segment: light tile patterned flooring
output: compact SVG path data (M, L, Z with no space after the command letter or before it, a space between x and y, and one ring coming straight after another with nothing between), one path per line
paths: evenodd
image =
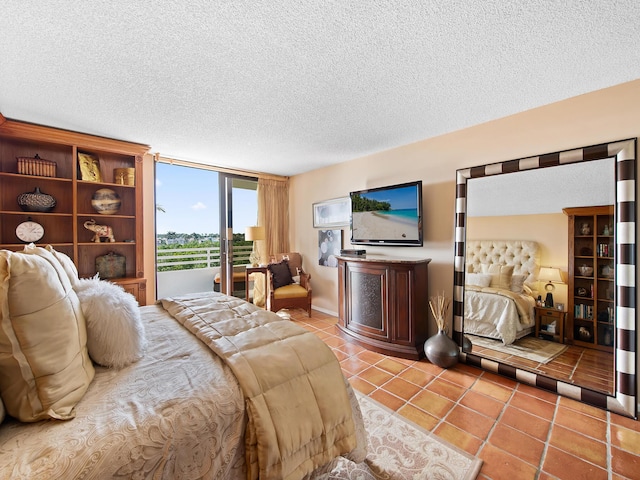
M461 363L450 369L442 369L425 360L415 361L386 356L365 349L344 339L337 330L335 317L313 310L311 319L303 310L291 310L292 320L314 332L335 352L345 374L354 388L376 400L451 443L484 460L478 480L559 479L575 480L580 479L640 479L640 421L613 414Z

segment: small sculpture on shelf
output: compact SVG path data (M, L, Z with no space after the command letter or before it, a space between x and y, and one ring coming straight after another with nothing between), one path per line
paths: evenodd
M94 235L91 241L96 243L100 243L102 238L106 239L110 242L114 242L116 241L114 237L112 227L104 225L97 225L94 219L90 219L92 220L84 222L84 227L89 230L94 232Z
M591 233L591 229L589 224L587 223L583 223L580 228L580 231L581 235L590 235Z

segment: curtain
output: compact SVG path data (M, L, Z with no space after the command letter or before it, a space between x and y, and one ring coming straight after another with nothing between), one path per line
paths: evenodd
M257 241L257 249L262 262L267 264L270 256L277 253L289 252L290 245L289 240L289 185L288 180L279 180L267 178L259 178L257 187L258 207L258 226L264 226L266 237L265 241ZM264 306L266 298L264 275L256 273L254 277L254 303L259 306Z
M258 205L258 226L265 226L266 237L265 241L259 243L259 253L261 258L267 259L274 253L289 252L289 186L288 179L284 181L259 178L257 187Z

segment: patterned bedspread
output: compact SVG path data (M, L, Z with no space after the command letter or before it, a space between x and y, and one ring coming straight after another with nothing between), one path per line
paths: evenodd
M247 423L244 398L239 383L229 367L204 344L177 322L159 305L141 307L149 348L142 360L119 371L97 367L95 378L86 394L76 407L76 418L69 421L54 421L25 424L6 418L0 427L0 479L42 478L87 479L245 479L246 475L244 436ZM357 405L354 394L349 390L350 399Z

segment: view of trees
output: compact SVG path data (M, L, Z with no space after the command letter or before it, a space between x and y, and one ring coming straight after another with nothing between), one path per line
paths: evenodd
M391 210L391 204L388 202L384 202L365 198L357 194L353 194L351 198L353 212L383 211L387 211Z
M195 233L189 234L179 234L175 232L169 232L163 235L158 235L158 240L162 239L162 242L158 241L157 248L158 264L162 263L163 258L172 258L181 265L158 265L157 271L163 271L182 270L220 266L220 240L209 240L213 236L218 237L218 235L199 234ZM251 249L252 241L246 241L244 233L240 234L233 234L233 247L246 247L242 250L247 252L247 256L239 255L234 260L234 264L240 265L248 263L248 253ZM178 253L172 250L182 250Z

